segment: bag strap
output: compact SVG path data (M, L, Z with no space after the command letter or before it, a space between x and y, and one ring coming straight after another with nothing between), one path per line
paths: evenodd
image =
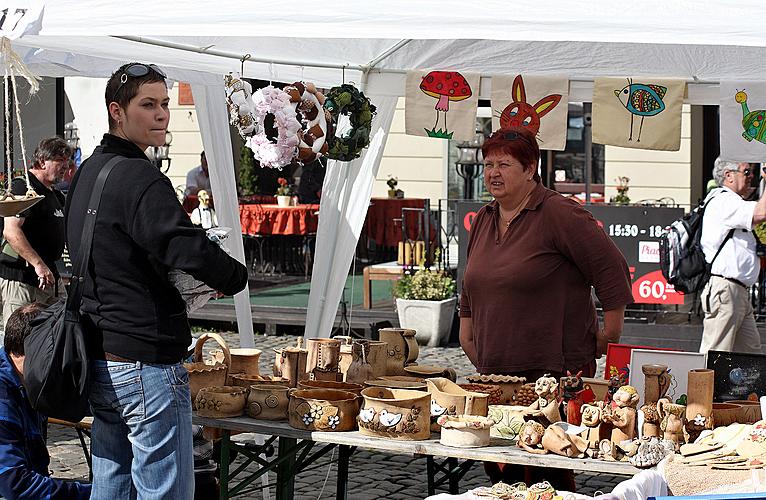
M97 213L106 181L113 168L125 158L115 155L102 168L98 174L91 192L80 242L80 254L74 264L72 277L66 305L67 315L71 313L78 315L82 297L82 289L87 276Z
M713 264L713 263L716 259L729 239L733 237L735 230L736 229L732 228L724 239L710 263L711 269Z

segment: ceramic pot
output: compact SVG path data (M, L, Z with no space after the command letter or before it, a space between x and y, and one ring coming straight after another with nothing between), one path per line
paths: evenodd
M728 402L724 403L712 403L712 409L713 421L717 427L730 425L737 422L740 414L740 405Z
M299 337L296 347L289 347L275 350L276 354L273 372L274 376L283 378L288 380L289 386L293 388L297 386L297 382L306 378L307 351L301 348L303 339Z
M247 393L247 389L242 387L224 386L214 386L201 388L195 398L195 407L198 416L202 417L217 418L224 418L240 416L243 414L246 403Z
M403 368L407 365L412 363L417 359L419 352L419 347L415 338L415 331L411 329L397 328L384 328L379 330L379 339L387 343L387 362L386 375L407 375Z
M281 195L277 195L276 197L277 201L277 205L280 207L289 207L291 203L291 196Z
M424 440L430 438L430 394L424 392L400 389L391 389L379 387L368 387L361 392L364 399L363 406L359 413L358 420L360 434L397 440Z
M661 419L660 429L663 433L663 438L675 442L677 447L684 442L684 432L686 407L683 405L672 403L666 398L661 398L657 403L657 410Z
M728 401L739 406L739 413L737 419L737 423L752 424L762 419L761 410L759 401L739 400Z
M499 386L491 384L459 384L460 387L467 391L483 393L488 395L488 404L492 405L501 404L502 402L502 391Z
M446 378L455 383L457 377L456 371L450 367L444 367L432 365L428 365L412 364L403 368L408 375L425 378Z
M315 431L349 431L354 430L356 423L356 418L359 413L360 399L356 394L350 392L330 389L299 389L290 392L288 414L288 422L290 426L299 429Z
M229 368L229 373L233 375L241 373L252 376L256 376L260 375L259 366L259 360L262 352L260 349L246 348L238 348L234 349L230 349L231 360L231 364Z
M438 418L438 424L441 428L440 442L442 445L463 448L470 448L488 446L490 442L490 429L494 422L492 419L484 416L462 415L464 416L452 416L444 415Z
M417 333L415 337L419 343L432 347L436 347L446 342L449 336L450 330L456 310L457 298L453 297L443 300L421 300L396 298L396 307L400 326L412 329Z
M425 380L431 397L430 414L432 432L440 432L440 427L436 420L442 416L453 416L468 415L487 416L488 408L488 394L467 391L448 379L439 377Z
M192 363L183 363L189 374L189 384L192 401L195 401L199 391L204 387L219 386L224 386L227 381L228 368L231 364L230 352L226 343L222 337L215 333L205 333L196 341ZM211 338L220 345L223 351L224 361L212 364L208 364L203 361L203 346Z
M686 429L688 436L688 442L693 442L698 437L702 430L714 428L714 423L712 413L714 382L714 371L711 369L693 369L688 372L687 396L686 419Z
M354 393L355 394L360 395L365 386L361 384L356 383L340 382L317 380L312 381L308 380L299 381L298 389L325 389L340 390Z
M252 376L241 374L236 374L228 377L233 382L229 385L244 387L249 389L253 385L284 385L289 386L289 381L286 379L274 377L258 376Z
M250 386L247 398L247 404L246 409L248 416L258 419L269 420L286 420L288 413L289 397L288 393L290 389L288 386L280 385L259 384Z
M516 405L516 396L522 385L526 382L526 378L506 375L480 374L475 374L465 377L469 383L474 383L496 385L501 389L502 393L500 403L504 405Z
M641 366L645 381L644 402L646 404L654 405L657 401L665 395L670 385L671 378L667 366L658 364L647 364Z
M492 436L516 441L523 425L526 420L540 415L540 411L531 409L527 406L503 405L488 405L488 417L492 419L494 423L490 430L491 437Z
M319 338L313 338L307 340L307 351L306 370L309 380L325 380L338 381L342 378L339 371L340 351L341 342L337 339Z
M373 378L373 370L371 365L368 360L370 352L370 345L368 341L364 340L355 340L352 345L352 360L347 370L345 377L345 382L358 383L363 383L367 380Z
M395 389L422 390L427 390L427 385L424 379L419 377L403 376L383 376L373 380L368 380L364 382L364 386L375 387L385 387Z

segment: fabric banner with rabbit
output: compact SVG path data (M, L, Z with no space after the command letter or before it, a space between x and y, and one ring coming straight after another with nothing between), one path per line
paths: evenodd
M407 72L405 111L405 130L407 134L412 135L465 141L473 139L476 131L476 117L478 102L480 76L476 74L463 74L453 71Z
M527 128L536 136L541 149L550 150L564 150L566 145L567 131L568 96L568 77L560 75L519 74L514 76L502 75L493 75L491 94L492 116L492 130L514 126Z
M741 162L766 162L766 82L721 81L720 86L720 95L719 116L721 157L727 160Z
M596 143L638 149L678 151L680 147L682 106L685 92L685 81L680 79L642 77L630 78L618 78L595 78L593 88L592 141Z

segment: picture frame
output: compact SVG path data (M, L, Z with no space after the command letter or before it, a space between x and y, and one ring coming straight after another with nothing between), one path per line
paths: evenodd
M688 380L688 372L693 369L704 369L707 365L705 353L648 349L633 349L631 353L630 370L630 379L629 384L635 388L639 396L639 408L644 402L644 392L645 388L644 376L640 366L648 364L658 364L668 366L671 378L670 386L667 391L666 396L674 402L684 401L678 404L685 404Z
M625 385L629 382L631 355L632 349L669 350L674 350L666 348L658 348L650 346L614 343L609 343L607 347L606 360L605 364L604 377L607 381L613 376L620 376L621 385Z
M759 397L766 396L766 355L745 353L729 352L710 350L707 357L707 368L714 370L714 401L723 402L735 400L744 400L753 399L757 401Z

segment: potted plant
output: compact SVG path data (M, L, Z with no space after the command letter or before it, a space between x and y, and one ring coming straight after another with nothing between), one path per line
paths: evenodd
M610 202L620 205L626 205L630 203L630 199L627 193L629 189L629 183L630 179L625 176L620 176L615 179L617 184L616 187L618 194L611 198Z
M283 207L289 207L291 203L292 188L286 178L281 177L277 179L279 186L276 193L277 202L278 206Z
M401 328L414 328L418 342L431 346L437 346L446 341L450 331L457 301L455 294L456 287L454 279L447 273L440 269L430 269L422 268L413 273L406 271L404 275L394 286L393 293L396 298L396 306Z
M397 190L396 188L398 183L398 178L394 177L389 174L388 180L386 182L389 188L388 191L388 197L391 198L396 198L396 194Z

